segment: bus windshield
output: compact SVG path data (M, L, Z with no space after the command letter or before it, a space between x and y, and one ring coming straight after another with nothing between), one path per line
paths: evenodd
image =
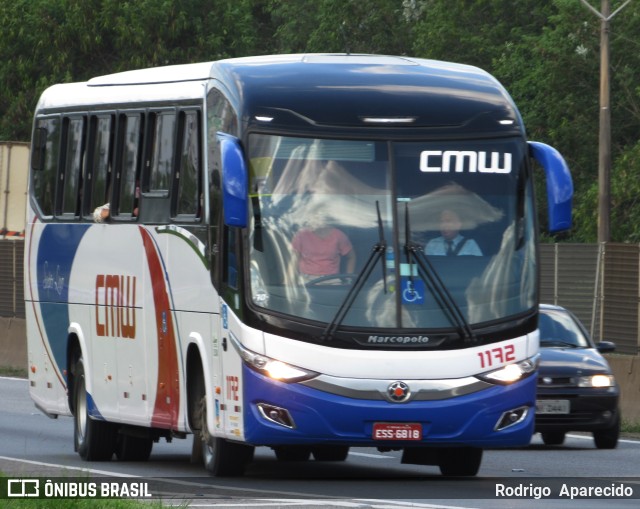
M259 134L251 134L248 143L252 219L249 230L250 300L263 311L326 324L335 323L340 312L339 327L438 330L457 328L456 311L467 326L501 320L533 308L536 301L533 195L524 142L520 137L488 140L372 141L304 138Z

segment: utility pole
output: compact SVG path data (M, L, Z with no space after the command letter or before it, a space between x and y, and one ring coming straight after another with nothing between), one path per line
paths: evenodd
M611 145L610 79L609 44L610 20L632 0L628 0L611 14L610 11L610 0L602 0L600 13L585 0L580 0L586 7L599 17L601 21L600 44L600 102L599 125L599 162L598 181L599 185L598 200L598 243L610 241L610 201Z

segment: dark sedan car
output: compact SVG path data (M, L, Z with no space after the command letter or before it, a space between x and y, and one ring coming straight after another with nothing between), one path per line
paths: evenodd
M584 431L593 433L596 448L611 449L616 447L620 430L619 389L608 363L600 352L612 352L616 346L610 342L602 342L595 344L580 321L568 310L559 306L541 305L539 322L541 354L537 388L535 431L540 432L545 445L559 445L564 442L565 434L570 431Z

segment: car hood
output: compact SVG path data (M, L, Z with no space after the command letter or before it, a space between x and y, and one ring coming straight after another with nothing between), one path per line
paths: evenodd
M552 377L569 376L584 376L601 373L612 373L607 361L596 349L590 348L581 348L577 349L544 347L539 350L541 355L539 369L539 376L548 376Z

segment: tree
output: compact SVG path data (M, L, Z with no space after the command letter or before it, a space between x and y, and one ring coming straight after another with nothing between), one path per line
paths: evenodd
M273 51L277 53L322 52L342 52L392 54L404 54L410 49L407 23L402 15L403 11L402 6L397 0L316 0L312 2L301 1L271 0L269 9L272 19L272 24L276 27Z
M3 27L3 36L0 40L0 88L4 92L0 98L0 139L29 140L32 115L39 95L46 87L59 82L83 81L92 77L135 68L210 60L263 52L267 49L265 44L271 37L268 15L264 12L266 0L235 0L227 2L212 2L208 0L140 0L129 2L114 0L0 0L0 21Z

